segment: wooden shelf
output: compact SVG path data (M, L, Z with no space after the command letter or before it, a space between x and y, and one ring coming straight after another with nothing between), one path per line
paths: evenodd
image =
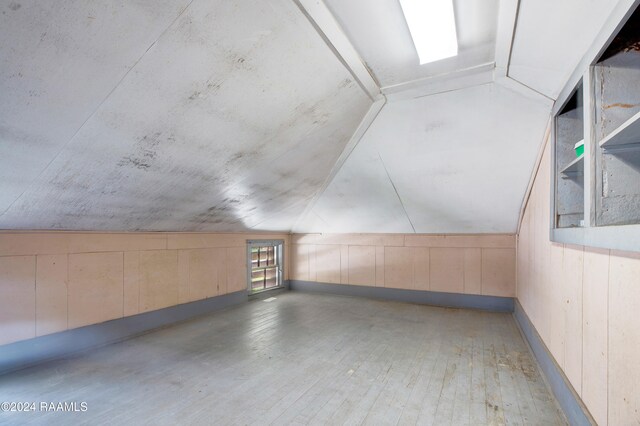
M562 177L573 177L582 176L584 172L584 155L580 155L582 156L578 157L567 166L560 171L564 176Z
M624 145L630 148L636 147L640 149L640 111L612 132L600 142L600 147L604 149L614 149L623 148Z

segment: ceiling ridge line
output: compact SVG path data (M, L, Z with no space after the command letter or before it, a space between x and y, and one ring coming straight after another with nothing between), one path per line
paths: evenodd
M521 0L516 0L515 14L514 19L511 37L509 43L508 55L507 60L505 72L506 77L510 78L509 73L510 68L512 59L513 52L513 48L515 41L520 16Z
M550 142L551 129L553 126L553 118L550 116L541 142L539 147L534 166L530 175L528 184L523 197L518 217L518 221L516 229L516 235L520 235L526 209L528 206L535 181L540 171L540 169L545 150Z
M196 0L190 0L188 4L182 9L170 23L147 48L142 54L124 74L102 100L80 125L69 139L64 143L53 157L40 172L20 194L17 198L14 199L4 211L0 213L0 217L4 216L11 208L16 203L24 196L24 194L31 190L36 183L43 175L66 148L76 137L84 127L95 115L130 73L156 44L167 32L174 24L186 11L192 4Z
M392 93L396 94L407 90L414 89L424 86L430 83L448 80L452 78L462 78L471 76L495 69L496 64L495 61L490 61L468 67L454 70L450 72L446 72L426 77L404 81L404 82L382 87L380 89L383 93L388 94ZM405 86L411 86L411 87L402 88Z
M362 59L359 53L352 44L330 10L322 0L292 0L296 5L338 60L352 76L361 88L372 101L376 101L382 96L380 88L380 85Z
M516 83L520 85L524 88L544 98L553 103L557 100L553 98L535 89L534 89L526 84L515 78L507 74L504 78L508 80L511 80Z
M301 221L310 213L329 186L335 177L342 168L352 153L355 149L380 113L387 102L386 98L383 94L379 99L372 104L344 148L328 175L323 184L311 199L307 206L291 228L291 232L296 232Z
M494 81L491 81L487 82L480 82L467 86L455 88L427 94L416 96L410 99L418 99L426 97L444 94L472 88L477 87L493 84L496 82Z
M405 215L411 226L414 234L416 233L416 231L400 195L391 177L381 156L380 152L378 152L378 156L385 172L389 181L390 182L399 201L401 205Z

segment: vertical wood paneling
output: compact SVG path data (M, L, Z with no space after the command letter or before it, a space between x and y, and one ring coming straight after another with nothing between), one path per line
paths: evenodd
M376 283L375 281L376 286L383 287L384 285L384 246L376 246Z
M295 259L293 263L293 279L298 280L309 281L309 245L294 245L293 254Z
M247 290L248 286L247 267L247 247L233 247L226 249L227 255L227 292L233 292Z
M461 248L430 248L430 287L432 291L455 293L464 293L464 255L465 249Z
M413 283L413 275L414 277L412 247L385 247L385 287L396 288L411 288Z
M583 258L583 247L565 246L563 262L563 277L565 324L565 363L564 365L565 373L576 391L580 395L582 391L582 296Z
M515 243L515 237L507 235L466 235L344 234L302 234L291 237L294 242L289 250L292 254L292 279L356 285L384 286L403 289L413 289L472 294L483 294L511 297L515 295ZM484 250L491 250L485 260L486 266L483 278L482 254ZM482 278L488 282L483 293ZM435 258L430 254L435 251Z
M190 302L189 287L190 261L190 250L178 250L178 300L180 304Z
M140 291L139 284L139 251L124 252L124 309L124 316L133 315L139 313L139 295Z
M482 248L482 294L487 295L504 296L515 297L515 249L495 248Z
M37 255L36 288L36 335L40 336L68 329L67 318L68 313L67 309L68 279L68 257L65 253L58 255Z
M349 247L346 245L341 245L340 247L341 277L340 282L343 284L349 284Z
M482 288L481 284L482 280L482 258L481 256L482 250L478 248L466 248L464 251L464 293L469 294L474 294L478 295L482 293Z
M376 274L375 263L376 256L375 251L375 246L348 246L348 265L349 270L348 274L349 280L349 284L373 286L375 283Z
M609 250L599 249L585 249L584 254L583 293L583 360L582 383L582 399L589 408L592 415L599 425L607 425L607 398L608 332L607 328L608 320L608 297L609 267Z
M228 292L227 265L227 252L226 248L212 248L211 256L212 256L211 262L214 266L215 274L215 281L214 292L209 296L212 297L229 293Z
M412 247L413 255L413 259L414 279L413 288L417 290L430 290L430 249L425 247Z
M0 304L0 344L7 343L96 323L189 301L190 254L192 250L203 249L206 256L193 264L196 278L204 283L203 297L210 297L234 291L247 291L246 239L260 239L262 234L164 233L125 233L29 232L25 233L0 233ZM264 239L285 239L285 278L295 257L291 255L290 236L268 234ZM168 241L180 251L167 250ZM338 249L338 278L339 282L340 257ZM197 277L198 273L207 277Z
M188 251L189 264L188 277L189 301L201 300L214 295L217 293L217 271L214 262L214 258L213 249L196 249Z
M140 312L145 312L162 308L178 304L178 261L177 250L155 250L151 251L141 251L139 264L140 282Z
M608 397L609 403L609 425L625 425L640 424L640 329L639 325L640 299L640 254L631 254L612 251L610 262L609 311L609 362Z
M69 328L73 328L123 317L124 284L123 279L124 271L123 260L124 252L106 252L104 253L93 253L73 254L69 255L68 317Z
M541 337L595 419L599 424L622 425L640 423L640 397L640 329L637 325L640 306L640 255L556 244L549 241L549 199L550 195L549 150L547 146L524 215L518 243L518 277L517 296Z
M308 281L317 281L317 268L316 245L308 245L308 254L309 272Z
M548 313L550 318L551 327L547 344L550 351L560 366L564 368L566 317L564 312L566 303L564 297L563 265L564 247L562 244L551 244L550 263L550 272L551 288ZM539 301L534 301L531 303L542 303Z
M340 284L341 261L340 263L341 250L339 245L316 245L316 252L317 281L322 282Z
M0 345L36 336L36 282L36 256L8 256L0 258L0 292L2 296L0 300Z

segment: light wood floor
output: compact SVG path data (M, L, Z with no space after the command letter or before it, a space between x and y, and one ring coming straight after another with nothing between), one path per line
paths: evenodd
M90 351L66 360L54 362L0 377L0 401L44 402L87 402L86 413L0 413L0 424L217 424L346 424L399 425L566 424L542 378L510 315L331 296L281 292L272 302L258 300L120 343Z

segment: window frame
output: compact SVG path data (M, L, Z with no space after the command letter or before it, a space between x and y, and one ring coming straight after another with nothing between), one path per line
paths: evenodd
M247 262L246 266L247 280L247 290L248 294L256 294L285 287L284 281L284 253L285 247L284 240L280 239L273 240L261 239L259 240L247 240ZM274 265L276 268L276 277L277 285L269 288L254 291L252 284L252 273L253 269L252 264L252 249L262 247L275 247L275 256L276 264Z

